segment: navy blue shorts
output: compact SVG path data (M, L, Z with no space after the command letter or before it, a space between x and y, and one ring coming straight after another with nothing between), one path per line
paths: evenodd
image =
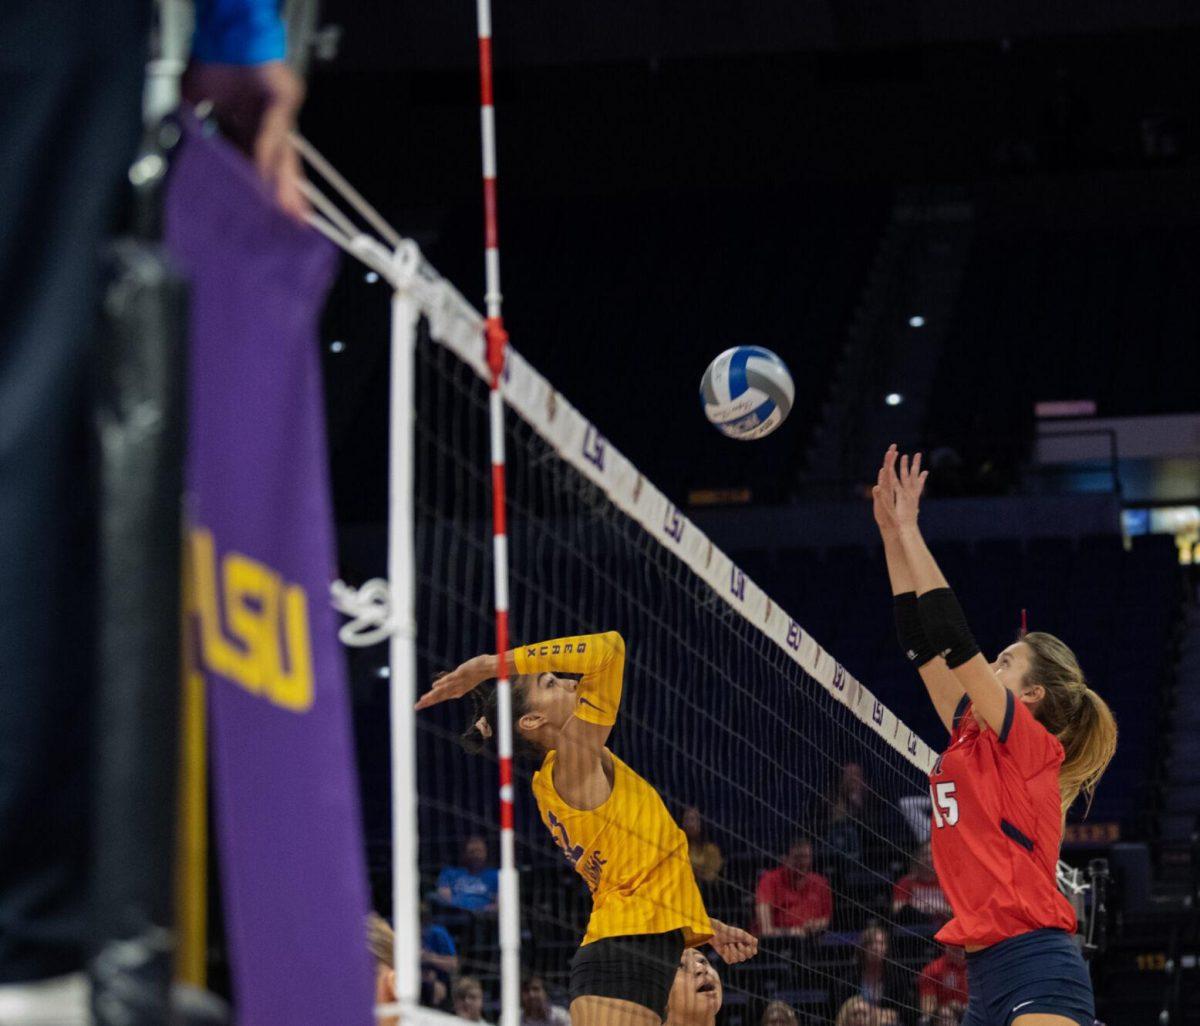
M1009 1026L1014 1019L1023 1014L1039 1013L1063 1016L1083 1026L1092 1026L1095 1020L1093 991L1087 967L1075 942L1066 932L1056 929L1039 929L1000 942L980 951L966 954L970 1000L961 1026Z

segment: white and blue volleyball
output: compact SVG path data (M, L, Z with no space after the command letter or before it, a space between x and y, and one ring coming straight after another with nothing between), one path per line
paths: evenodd
M778 428L789 414L794 398L794 382L784 362L772 351L756 346L739 346L724 351L713 360L703 375L700 391L702 405L709 421L728 437L740 440L752 440L764 437Z

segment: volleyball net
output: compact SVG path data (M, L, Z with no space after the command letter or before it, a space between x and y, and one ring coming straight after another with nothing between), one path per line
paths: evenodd
M760 956L740 966L716 965L723 978L727 1023L758 1023L770 1001L781 1001L803 1022L835 1022L840 1009L861 995L885 1021L916 1022L920 1015L919 971L939 955L930 938L945 913L937 889L915 865L928 831L926 771L933 757L927 746L716 546L516 352L510 351L503 385L508 482L508 545L512 645L616 629L626 641L625 688L610 749L656 788L676 820L690 829L694 870L710 915L760 934ZM417 582L417 682L422 691L436 672L493 649L491 499L487 444L487 392L480 342L444 344L424 326L416 346L415 519ZM440 923L454 936L463 974L479 979L486 1008L500 1010L498 926L465 887L479 887L468 866L483 848L491 866L497 856L495 766L456 743L474 714L468 700L431 709L417 719L418 856L428 924ZM519 871L522 974L540 976L551 996L565 1003L570 961L584 934L592 901L586 888L538 817L529 783L540 759L517 755L515 849ZM453 1002L454 980L426 962L425 999ZM873 952L879 972L865 970Z
M571 959L585 933L592 902L587 887L539 817L530 789L539 758L516 759L512 832L500 831L500 783L495 748L470 756L458 742L475 715L469 698L413 715L412 703L437 673L495 648L494 578L497 555L507 558L511 645L613 630L625 639L624 695L610 750L657 790L672 817L689 831L688 856L709 914L760 936L759 956L736 967L712 958L723 982L725 1023L904 1023L956 1021L955 989L922 981L922 971L944 954L931 939L948 912L928 862L930 748L719 548L511 346L498 382L504 417L489 414L489 370L481 316L404 241L385 248L324 218L317 225L392 284L392 477L388 600L372 607L367 588L341 593L342 610L356 615L360 641L391 634L392 838L390 868L377 867L375 894L392 896L400 1002L406 1021L453 1011L516 1024L522 979L538 976L553 1003L566 1004ZM490 429L501 425L507 454L507 544L493 538ZM626 835L644 840L638 823L622 822Z

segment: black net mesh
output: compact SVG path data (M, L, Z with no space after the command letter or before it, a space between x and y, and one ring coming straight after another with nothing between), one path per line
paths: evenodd
M512 644L615 629L626 639L625 696L608 747L659 792L672 816L688 828L691 862L709 914L760 935L760 954L733 967L706 950L723 982L722 1023L749 1023L917 1024L924 1010L954 1023L953 964L940 989L920 981L922 968L944 954L931 939L947 912L928 863L929 802L925 775L800 669L796 662L510 411L507 415ZM416 481L420 688L434 675L494 646L487 389L472 370L423 334L417 354ZM500 993L493 868L498 864L495 755L467 755L457 740L472 717L469 699L421 713L418 742L422 888L429 900L423 957L426 1001L468 1013L477 980L485 1018L495 1019ZM517 860L520 868L522 968L541 977L554 1004L567 1005L570 964L586 928L592 898L539 819L528 782L539 760L520 758L517 770ZM673 1018L690 1023L712 1002L681 985ZM444 954L449 939L458 965Z

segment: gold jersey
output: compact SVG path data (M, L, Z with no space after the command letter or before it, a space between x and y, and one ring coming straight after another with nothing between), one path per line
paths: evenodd
M543 822L592 893L593 909L582 945L608 937L662 933L681 928L688 946L702 943L714 933L691 867L686 836L674 821L655 788L605 748L612 770L612 791L603 804L591 810L574 809L563 800L554 786L555 751L548 752L531 785ZM613 722L620 693L625 648L619 636L612 633L563 639L513 650L518 673L562 672L582 674L577 691L577 716L592 722Z

